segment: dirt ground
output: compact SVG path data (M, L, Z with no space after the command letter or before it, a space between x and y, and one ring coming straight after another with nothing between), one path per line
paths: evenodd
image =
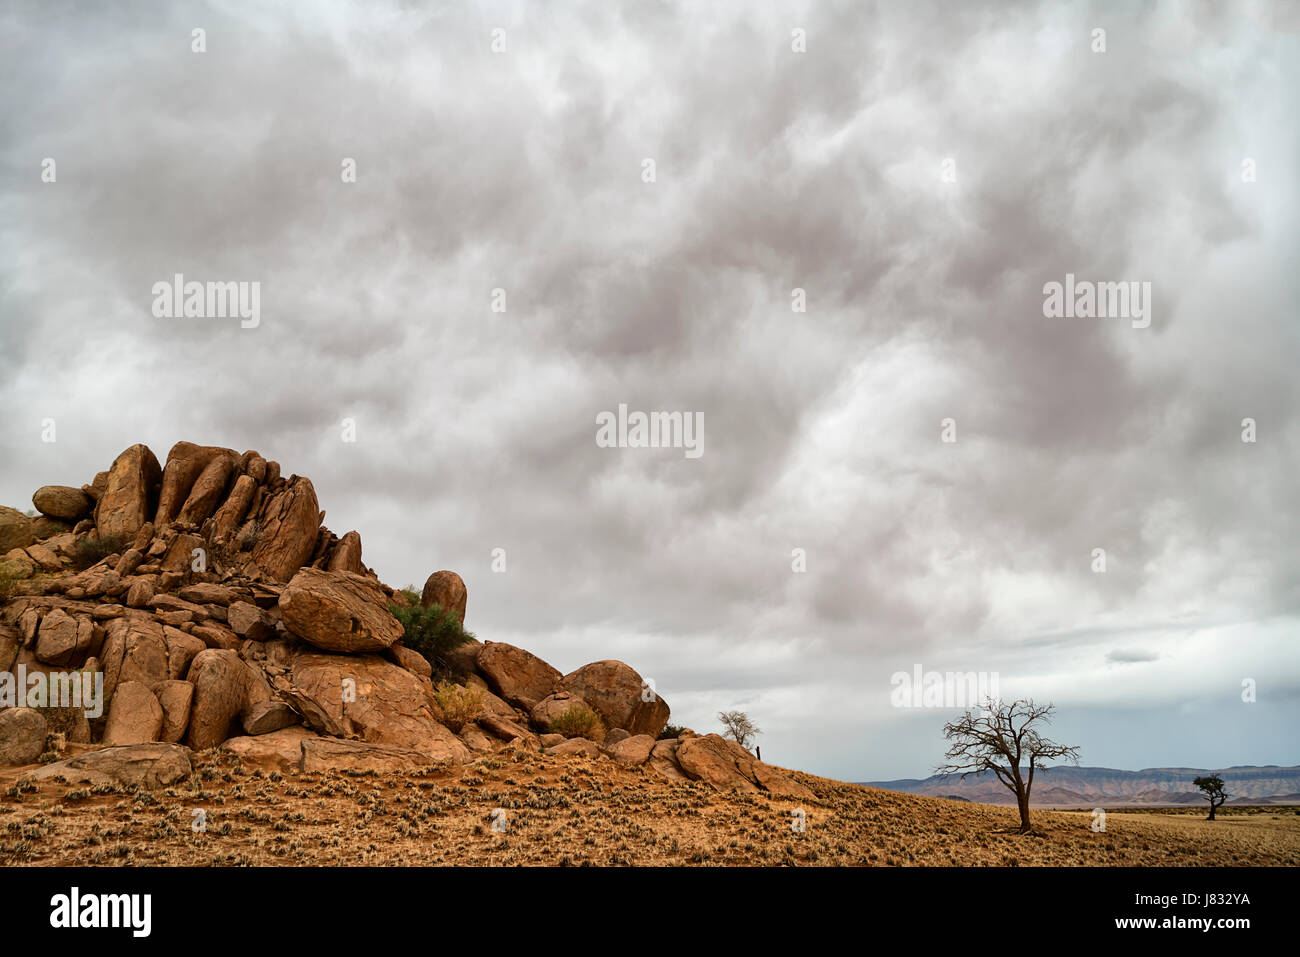
M1287 807L1222 809L1216 822L1206 822L1202 811L1107 811L1104 832L1093 831L1089 812L1034 811L1036 835L1017 835L1015 809L898 794L791 772L819 796L799 807L788 801L734 792L720 793L703 784L670 784L646 768L625 769L607 760L550 756L510 748L466 766L395 773L288 774L245 766L229 755L201 753L187 782L162 790L46 783L18 785L22 770L0 772L0 864L15 865L793 865L805 866L882 865L994 866L1037 865L1295 865L1300 863L1300 809Z

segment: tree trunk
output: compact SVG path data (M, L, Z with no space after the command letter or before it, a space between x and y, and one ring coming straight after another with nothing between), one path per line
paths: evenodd
M1028 795L1022 793L1017 795L1018 806L1020 815L1020 824L1019 833L1029 833L1032 828L1030 820L1030 816Z
M1209 815L1207 819L1211 821L1215 820L1215 805L1212 800L1211 802Z

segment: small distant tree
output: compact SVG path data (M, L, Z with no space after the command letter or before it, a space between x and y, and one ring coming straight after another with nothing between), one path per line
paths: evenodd
M1059 744L1041 736L1035 724L1050 724L1054 708L1051 704L1040 706L1029 700L1019 700L1009 703L988 699L980 716L968 710L959 720L944 725L943 734L951 743L945 756L949 761L935 770L940 774L960 774L962 779L972 774L991 772L1015 795L1020 815L1019 833L1031 832L1029 801L1035 770L1048 766L1047 761L1063 758L1076 765L1078 761L1078 748Z
M750 744L754 737L763 732L751 720L745 712L734 710L732 711L718 712L718 718L724 727L726 735L738 742L743 747L749 750Z
M1225 790L1225 782L1217 775L1196 777L1193 784L1205 793L1210 803L1209 813L1207 819L1211 821L1215 820L1215 812L1217 807L1225 803L1228 796Z

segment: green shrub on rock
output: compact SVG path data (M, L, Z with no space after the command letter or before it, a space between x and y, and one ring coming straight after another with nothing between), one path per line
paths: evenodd
M473 633L466 631L454 612L435 605L423 609L417 602L412 606L389 605L389 610L403 627L403 645L423 655L433 668L435 675L448 675L454 672L450 657L451 652L461 645L474 639Z

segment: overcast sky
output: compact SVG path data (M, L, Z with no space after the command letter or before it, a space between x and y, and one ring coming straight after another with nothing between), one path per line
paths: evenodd
M1058 738L1081 746L1083 764L1125 768L1300 763L1300 508L1299 137L1300 21L1295 4L1140 4L694 3L297 4L297 12L251 3L91 5L40 0L0 13L0 502L26 509L38 485L86 483L124 448L142 440L162 459L177 440L255 450L312 479L332 530L361 532L365 562L395 586L454 568L469 585L467 625L482 638L521 644L567 672L592 659L621 658L655 681L678 723L714 731L718 709L743 708L760 725L765 759L849 780L926 776L942 756L946 709L893 709L889 676L900 669L997 671L1002 694L1055 702ZM152 285L174 276L261 283L261 321L155 318ZM1152 283L1150 327L1119 319L1045 319L1043 285L1077 279ZM619 407L699 414L704 451L598 447L596 415ZM1244 678L1259 683L1254 704L1240 700Z

